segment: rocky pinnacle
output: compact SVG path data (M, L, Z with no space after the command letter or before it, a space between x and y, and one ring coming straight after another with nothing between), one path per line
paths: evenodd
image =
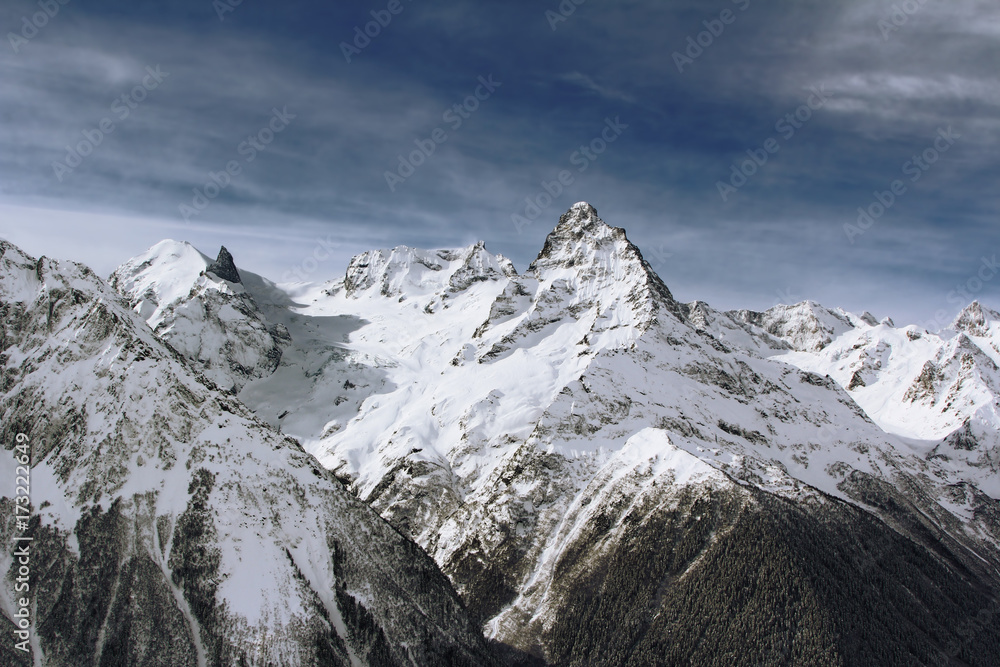
M225 246L222 246L215 262L209 265L205 271L213 273L218 277L233 283L241 283L240 275L236 267L232 256Z

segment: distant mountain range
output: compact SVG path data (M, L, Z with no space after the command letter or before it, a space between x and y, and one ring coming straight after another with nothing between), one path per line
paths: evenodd
M974 302L946 330L934 332L805 302L764 311L717 311L703 302L679 303L621 229L607 225L589 204L579 202L563 215L524 274L480 243L455 250L385 249L355 256L342 278L321 284L276 284L240 267L224 247L215 261L185 242L164 241L124 264L105 282L81 265L31 258L4 242L0 279L3 441L9 450L20 432L33 443L32 479L36 665L735 665L1000 665L1000 315ZM6 495L2 539L12 541L15 500ZM9 584L0 599L10 636L15 602ZM8 552L0 567L13 582L15 566ZM33 664L25 655L8 650L10 664Z

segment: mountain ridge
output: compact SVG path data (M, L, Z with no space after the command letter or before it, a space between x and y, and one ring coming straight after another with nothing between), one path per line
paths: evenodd
M480 243L448 251L400 247L357 254L341 278L318 284L277 285L230 262L242 281L234 284L207 270L212 260L184 244L161 243L117 269L111 281L133 313L178 360L230 392L227 400L310 455L399 532L425 551L458 592L471 620L492 639L551 665L756 662L838 664L963 662L988 665L1000 655L1000 632L976 619L1000 598L1000 493L992 487L997 424L989 419L995 393L991 310L968 308L960 330L943 336L808 302L759 311L717 311L704 302L679 303L622 229L606 224L591 205L580 201L563 215L524 274ZM891 432L894 405L921 416L936 437L922 440ZM930 361L917 400L902 400L915 381L899 364ZM264 357L272 343L282 352L274 365L246 373L239 359ZM949 403L946 420L935 411Z
M843 335L890 325L810 302L770 310L718 312L702 302L679 304L622 230L606 224L591 205L580 202L563 214L526 272L498 271L481 244L450 252L400 248L357 255L344 278L312 287L296 285L290 307L263 308L292 331L287 364L270 376L253 380L239 396L273 424L279 424L402 532L416 540L449 576L488 635L557 664L588 664L601 617L578 617L575 631L562 620L582 603L579 590L602 589L599 563L624 556L647 522L680 522L679 539L703 539L687 518L702 502L736 508L759 507L763 498L779 498L797 509L790 515L767 500L767 513L735 509L716 525L721 534L754 534L757 521L818 520L812 541L829 540L824 515L847 531L862 526L874 546L907 536L894 550L912 555L937 596L955 571L973 567L980 582L996 576L975 562L997 563L996 501L975 486L984 482L976 467L957 465L951 452L969 439L918 448L883 431L852 398L853 390L787 355L817 355L835 347ZM451 279L472 255L485 270L456 289ZM808 548L793 533L768 547L768 557ZM741 545L715 537L699 547L707 554ZM922 560L927 550L938 550L950 565L938 571ZM821 611L841 625L848 600ZM810 640L788 638L777 645L820 651ZM667 596L648 601L663 614L677 614ZM647 619L633 646L659 631ZM903 637L884 627L887 645L897 646ZM627 576L615 585L642 595ZM674 547L661 545L648 553L655 560ZM685 628L699 620L673 616ZM311 360L306 373L292 357ZM837 642L839 657L855 650ZM847 569L846 579L869 575ZM878 371L873 360L860 376ZM295 399L282 403L278 395L291 392Z
M182 354L164 344L138 315L89 269L72 263L30 258L8 243L0 241L0 306L4 314L2 400L4 442L14 442L14 432L26 433L32 445L32 544L35 659L49 665L132 664L333 664L447 660L469 665L492 661L487 646L467 621L462 604L433 562L347 491L292 439L274 433L241 404L190 369ZM4 540L11 539L15 526L7 519L0 527ZM5 496L0 502L12 518L13 499ZM15 569L10 557L1 563L7 577Z

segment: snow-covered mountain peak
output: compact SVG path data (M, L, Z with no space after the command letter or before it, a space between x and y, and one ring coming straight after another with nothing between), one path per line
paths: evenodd
M584 202L576 204L561 216L555 228L547 237L543 247L531 268L537 270L555 266L573 266L614 253L621 254L633 254L637 249L628 240L623 229L610 226L599 217L595 208Z
M191 269L196 267L199 271L203 270L212 263L211 258L201 252L189 242L170 239L163 239L139 255L129 260L124 266L144 264L148 266L160 265L165 267L168 263L173 272L179 267Z
M699 300L686 304L688 321L697 328L707 330L715 321L715 313L708 304Z
M189 243L167 239L155 244L143 253L129 260L118 268L109 279L112 286L121 293L129 296L137 312L154 328L160 323L169 305L187 298L200 277L213 262Z
M732 311L728 314L736 320L764 329L768 333L785 341L797 350L813 352L821 350L845 332L855 329L877 326L878 322L868 313L858 316L839 308L829 309L813 301L808 300L792 305L777 305L763 312L757 312L746 310Z
M988 335L992 324L1000 323L1000 314L988 308L983 307L977 299L960 312L949 328L955 331L963 332L969 335L981 337Z
M452 249L425 250L401 245L394 248L368 251L353 257L349 264L343 283L347 295L356 297L375 289L383 296L413 296L437 293L443 290L461 291L473 283L488 280L495 280L517 274L512 263L506 258L494 255L486 250L484 241L480 241L464 248Z
M237 392L249 378L268 376L277 366L289 334L282 326L269 323L251 293L245 287L244 278L257 286L267 282L246 270L241 275L227 249L222 246L217 260L213 261L189 243L165 240L125 263L112 274L109 282L160 337L191 360L195 366L220 387Z
M639 249L628 240L624 229L608 225L599 217L595 208L585 201L576 204L560 217L558 224L547 237L540 253L529 267L528 274L537 279L543 291L554 288L569 294L573 304L596 303L600 312L613 305L624 307L632 313L626 318L644 329L651 323L653 315L661 306L683 321L683 307L674 300L669 290L644 259Z
M37 287L37 283L40 278L37 274L34 261L15 246L0 238L0 298L6 301L14 303L22 303L34 297Z
M592 225L603 225L609 227L599 216L596 208L587 202L577 202L568 209L566 213L561 216L557 228L570 226L585 227Z

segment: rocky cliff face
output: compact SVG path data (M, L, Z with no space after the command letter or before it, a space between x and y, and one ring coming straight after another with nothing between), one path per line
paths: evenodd
M28 435L32 450L32 579L35 664L81 667L88 665L239 665L491 664L482 635L469 622L463 604L431 559L353 496L294 441L271 430L239 402L195 375L185 358L163 342L115 291L82 265L30 258L8 243L0 241L0 334L2 441L9 450L18 432ZM12 544L14 499L3 497L0 540ZM10 583L15 568L7 550L0 567ZM4 586L2 609L13 609L11 586ZM136 309L168 305L154 302L157 287ZM13 460L6 454L2 468L13 479Z

